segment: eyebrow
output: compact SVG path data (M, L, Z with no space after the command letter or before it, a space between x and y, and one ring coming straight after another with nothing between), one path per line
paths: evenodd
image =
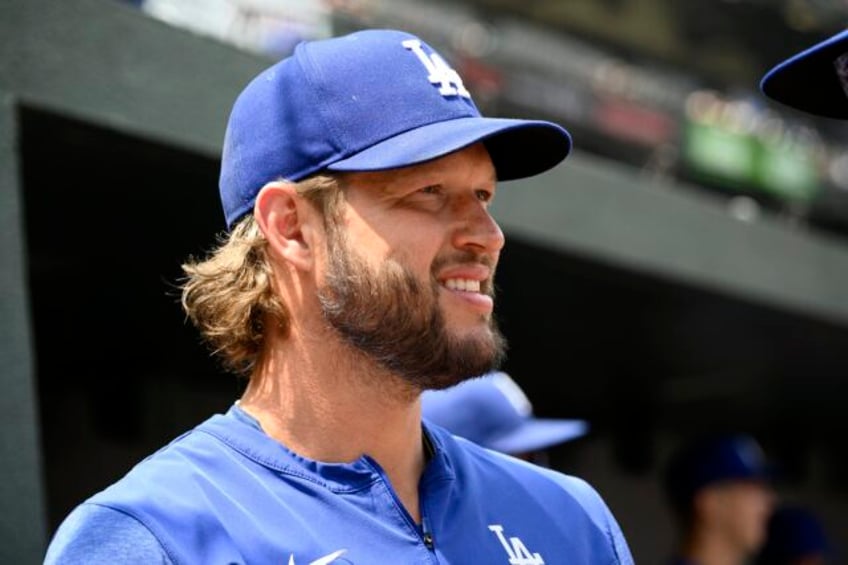
M426 180L431 173L429 171L421 173L420 165L412 165L407 167L374 171L366 171L348 172L340 174L340 183L343 188L355 185L364 186L378 190L379 195L389 195L393 193L396 185L408 182L415 177L425 177L418 184L430 186L443 186L444 182L431 182ZM498 182L496 169L492 166L491 171L481 183L475 183L475 189L487 188L493 190L497 188ZM359 182L352 180L358 177ZM432 173L438 172L438 167Z

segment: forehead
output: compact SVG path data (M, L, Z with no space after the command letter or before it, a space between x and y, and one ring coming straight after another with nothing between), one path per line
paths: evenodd
M496 182L495 168L483 143L478 143L442 157L407 167L380 171L343 173L344 186L370 186L377 190L388 192L413 184L467 184L475 188L492 187Z
M752 493L758 493L766 491L770 488L765 481L754 479L749 479L742 478L738 479L723 481L713 484L714 490L724 493L728 496L746 496Z

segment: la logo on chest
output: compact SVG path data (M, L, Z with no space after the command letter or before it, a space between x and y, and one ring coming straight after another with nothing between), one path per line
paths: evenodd
M545 565L545 562L539 553L531 553L523 542L519 537L515 536L507 538L504 533L504 529L502 525L496 524L488 525L489 530L495 534L509 557L508 563L511 565Z

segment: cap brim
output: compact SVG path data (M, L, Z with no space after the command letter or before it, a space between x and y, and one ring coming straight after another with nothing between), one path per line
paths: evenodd
M848 119L848 97L841 83L834 64L835 59L848 51L848 31L844 31L790 58L771 69L762 79L760 85L761 91L769 97L781 103L811 114L838 119Z
M551 122L477 117L465 117L429 124L386 139L350 157L335 162L326 168L335 171L359 172L392 169L418 164L438 158L481 141L485 144L495 167L498 180L505 181L533 176L554 167L567 156L571 148L571 136L565 129Z
M518 428L510 433L487 443L487 447L503 452L515 454L528 452L546 448L582 437L588 432L588 425L586 421L580 420L558 420L532 419L526 421Z

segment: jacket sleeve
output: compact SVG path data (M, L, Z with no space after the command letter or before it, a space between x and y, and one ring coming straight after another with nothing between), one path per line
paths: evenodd
M169 565L173 563L156 537L142 524L134 518L124 513L105 506L85 503L76 508L62 523L51 541L44 561L45 565L108 564L120 563L133 564L154 564Z

